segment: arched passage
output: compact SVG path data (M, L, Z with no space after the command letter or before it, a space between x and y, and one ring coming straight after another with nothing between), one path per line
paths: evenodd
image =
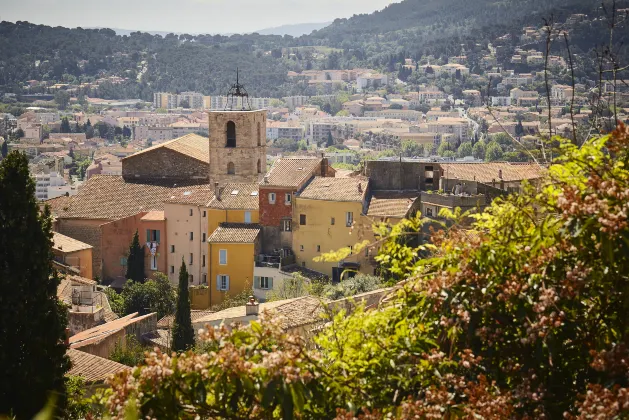
M235 174L235 164L233 162L229 162L227 166L227 174L231 174L231 175Z

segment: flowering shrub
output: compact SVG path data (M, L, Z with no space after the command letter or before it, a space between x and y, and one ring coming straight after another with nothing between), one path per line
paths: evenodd
M622 125L609 136L592 139L579 148L561 141L562 156L550 167L545 181L523 194L495 200L482 214L453 214L454 218L473 218L472 227L455 226L433 234L432 244L415 246L391 239L380 258L390 271L405 279L377 310L331 314L329 325L314 338L314 347L286 333L268 316L247 328L210 330L202 332L208 351L202 354L188 353L170 356L156 352L149 355L145 366L113 378L104 408L118 419L131 412L152 418L314 418L361 419L398 418L571 418L596 419L629 417L629 356L627 348L629 300L629 131ZM391 232L401 232L422 225L418 218Z

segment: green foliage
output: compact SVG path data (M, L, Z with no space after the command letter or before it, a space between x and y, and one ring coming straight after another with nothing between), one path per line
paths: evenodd
M473 147L471 143L472 142L462 142L457 151L457 157L459 158L463 158L469 156L473 156Z
M297 141L293 139L283 138L279 138L281 139L277 139L273 144L273 147L279 148L287 152L295 152L299 149L299 145Z
M64 374L70 367L64 343L67 322L65 306L57 298L57 288L60 282L58 274L52 267L52 223L48 207L42 212L35 197L35 184L29 173L28 160L24 154L13 151L0 162L0 286L2 290L0 297L0 335L2 343L0 347L0 362L3 367L3 378L0 382L0 414L12 413L19 418L30 418L45 405L50 393L62 393L64 386Z
M2 158L6 158L8 154L8 145L6 140L4 140L3 139L2 144L0 147L0 155Z
M472 150L473 156L477 159L485 159L486 151L486 145L484 141L480 140L479 141L475 143Z
M376 276L358 273L355 276L344 280L334 285L327 285L324 289L322 295L325 299L336 300L375 290L384 286L384 283L382 278Z
M503 156L503 151L501 147L497 142L493 141L486 146L485 160L489 162L501 160Z
M61 418L75 420L84 419L90 411L91 405L85 394L86 385L85 381L82 377L74 375L65 377L65 395L67 403Z
M139 234L137 228L129 249L129 254L127 260L127 267L126 278L135 282L144 282L146 278L144 268L145 259L144 252L144 247L139 244Z
M59 108L59 109L64 110L66 109L69 103L70 99L70 95L71 94L66 91L62 90L58 90L55 94L54 96L54 100L57 104Z
M124 316L136 312L140 314L145 314L156 311L158 318L174 313L176 305L176 290L170 283L167 277L160 273L156 273L153 279L150 279L143 283L128 281L119 295L111 289L106 290L113 311L119 315Z
M121 342L117 342L112 352L109 357L109 359L125 365L133 367L140 365L145 361L145 352L152 350L151 348L143 345L139 342L135 335L126 335L124 346Z
M63 117L61 121L60 132L63 133L71 133L71 130L68 118L67 117Z
M445 157L446 152L454 152L454 146L449 143L450 142L444 141L442 142L441 142L437 150L437 154L440 156Z
M190 307L190 302L188 284L189 280L186 265L182 258L182 262L179 274L179 283L176 310L172 333L173 333L172 350L179 352L184 351L190 348L194 345L195 335L192 325Z
M424 152L424 148L422 144L415 142L411 140L403 141L401 147L402 155L406 157L414 157L423 156Z

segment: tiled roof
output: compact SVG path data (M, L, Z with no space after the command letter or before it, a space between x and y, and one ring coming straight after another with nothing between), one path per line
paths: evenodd
M67 208L72 200L72 196L67 196L63 195L65 196L61 196L43 201L42 204L47 204L50 208L52 215L56 216L66 208Z
M99 341L119 331L132 324L154 315L153 313L142 316L137 316L138 312L136 312L121 318L95 327L81 332L69 338L70 348L79 348Z
M157 329L157 330L149 332L143 335L142 338L149 346L154 347L156 346L161 348L162 350L166 349L170 349L172 341L172 331L165 329Z
M364 200L369 180L361 177L346 178L315 177L311 183L300 193L299 198L334 201L361 202Z
M241 184L235 183L225 185L220 196L220 200L214 196L208 202L207 207L217 209L230 209L257 210L259 207L259 188L258 184L244 183Z
M72 349L68 349L67 354L69 357L72 365L70 369L66 374L68 376L81 376L87 383L97 383L102 382L110 376L122 371L131 369L130 367L116 362L78 350Z
M67 304L71 304L71 300L72 288L73 285L94 285L97 283L95 281L76 275L70 275L66 274L61 280L61 281L57 288L57 297L62 301Z
M146 213L141 219L141 221L164 221L165 219L164 211L154 210Z
M221 223L217 229L212 233L208 239L208 242L213 243L253 243L260 232L260 225L256 224L236 223Z
M166 315L158 321L157 325L158 329L166 329L172 326L174 319L174 315ZM211 310L191 310L191 318L193 322L210 314L216 312Z
M94 248L90 245L82 242L70 237L61 234L57 232L53 232L53 249L59 251L66 253L69 253Z
M188 156L206 163L209 163L209 138L192 133L145 149L123 159L124 160L131 159L139 155L151 152L161 148L171 150Z
M502 173L502 178L505 182L538 179L544 175L545 169L539 165L535 164L515 164L504 162L490 162L488 163L441 163L442 176L448 179L457 179L469 181L476 181L484 183L490 183L494 180L500 182L500 170Z
M263 186L291 187L298 188L310 178L314 172L320 174L321 158L303 157L292 158L288 157L277 159L267 174L266 180L259 183Z
M282 323L283 328L288 329L321 321L320 315L324 309L320 299L310 296L306 296L301 298L293 300L277 307L274 309L277 313L285 318Z
M217 321L224 321L227 325L240 318L244 318L246 315L246 309L245 305L225 309L205 316L198 319L193 323L197 326ZM273 310L280 306L284 305L293 301L303 299L301 298L293 298L293 299L265 302L259 304L259 314L266 310Z
M418 197L417 193L410 192L382 191L377 191L372 195L367 215L367 216L380 217L392 217L401 218L405 217L413 204Z
M163 201L172 195L172 182L169 186L154 184L137 183L125 181L122 176L112 175L93 175L72 199L68 207L57 214L58 218L75 218L112 220L133 215L143 211L158 210L163 210Z
M173 189L170 196L165 201L166 203L185 204L204 206L214 197L214 188L210 187L210 185L204 184L205 185L200 185L185 187L181 187Z

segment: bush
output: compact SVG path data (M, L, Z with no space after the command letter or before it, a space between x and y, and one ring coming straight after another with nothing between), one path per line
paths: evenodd
M353 277L342 281L335 285L330 285L326 286L323 292L323 296L327 299L334 300L340 299L375 290L384 286L383 281L380 277L359 273Z
M149 279L144 283L140 283L128 280L120 294L110 288L105 290L109 300L112 311L121 316L137 312L141 315L156 311L158 318L174 313L176 304L176 290L165 275L161 273L156 273L153 279Z

